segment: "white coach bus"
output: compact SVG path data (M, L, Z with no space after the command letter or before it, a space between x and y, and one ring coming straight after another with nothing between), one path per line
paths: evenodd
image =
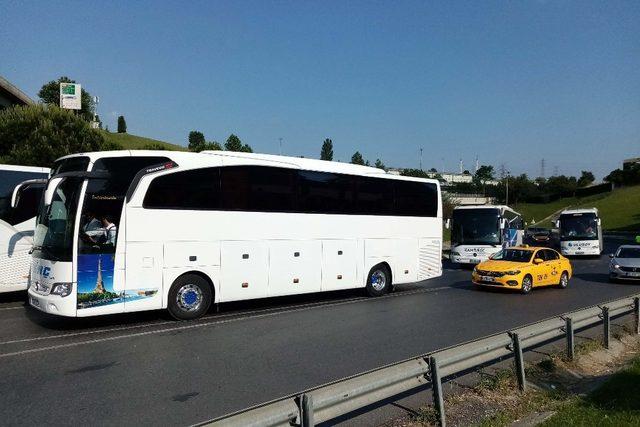
M67 316L86 316L166 308L177 319L192 319L203 315L212 303L363 287L373 297L390 291L392 285L423 280L441 275L442 209L439 183L433 180L393 176L375 168L298 158L218 151L197 153L150 151L85 153L59 159L63 172L51 175L37 222L29 291L29 304L45 312ZM73 161L73 167L63 167Z
M505 247L516 246L523 243L524 225L521 215L508 206L502 205L483 205L479 206L462 206L454 208L451 221L446 222L451 227L451 249L450 258L453 263L468 264L476 264L486 260L493 254Z
M35 226L35 219L43 189L49 174L49 169L45 168L27 166L7 165L1 164L0 169L0 293L27 289L27 278L29 271L30 258L29 253L33 243L32 239Z
M573 256L579 256L584 255L599 256L603 250L603 240L601 222L597 208L584 208L582 209L569 209L561 212L558 219L555 224L559 230L560 238L560 247L562 255Z

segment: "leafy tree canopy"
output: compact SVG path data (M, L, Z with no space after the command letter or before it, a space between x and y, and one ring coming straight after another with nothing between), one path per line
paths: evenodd
M106 142L99 130L91 129L88 122L71 111L62 109L53 105L41 105L16 106L0 111L0 162L12 164L31 165L44 167L52 165L55 159L67 155L82 152L121 149L119 145Z
M194 152L199 152L204 150L206 144L205 137L203 133L199 131L191 131L188 136L188 147L189 151Z
M320 158L321 160L332 161L333 159L333 147L332 140L328 138L326 139L325 139L322 146Z
M225 148L227 151L240 152L247 152L251 153L253 152L252 148L248 145L242 143L239 137L232 133L227 139L225 143Z
M126 133L127 131L127 125L124 116L120 115L117 120L117 133Z
M384 164L380 159L376 159L376 161L374 165L377 168L381 169L386 170L386 166Z
M364 161L363 157L359 151L356 151L353 155L351 159L351 163L354 164L361 165L365 165L365 161Z
M588 186L594 182L595 181L595 177L593 173L589 171L583 171L585 170L581 171L581 175L578 179L577 182L577 186L580 187L584 187Z

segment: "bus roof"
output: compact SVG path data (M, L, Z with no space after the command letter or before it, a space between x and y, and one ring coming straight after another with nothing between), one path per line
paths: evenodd
M598 214L598 209L594 207L590 208L585 208L567 209L563 210L560 214L561 215L569 214L568 215L574 214L589 213L593 213Z
M30 172L48 174L51 170L48 168L32 166L12 165L4 164L0 164L0 170L14 171L23 172Z
M264 154L221 151L204 151L199 153L161 150L119 150L110 151L79 153L61 157L56 161L74 157L89 157L91 163L103 157L149 156L161 156L168 157L177 162L179 166L188 167L189 160L200 167L207 163L207 159L234 158L244 160L249 164L253 162L265 164L269 164L307 170L358 175L377 176L386 178L434 183L440 185L438 179L419 178L389 174L383 170L373 167L337 162L295 157Z
M501 212L508 211L512 212L518 215L520 215L520 213L519 213L508 206L506 205L471 205L467 206L458 206L454 207L454 210L463 210L486 209L499 209Z

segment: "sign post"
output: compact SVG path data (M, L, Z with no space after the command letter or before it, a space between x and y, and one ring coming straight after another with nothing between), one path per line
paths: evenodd
M74 83L60 83L60 107L66 109L81 110L81 85Z

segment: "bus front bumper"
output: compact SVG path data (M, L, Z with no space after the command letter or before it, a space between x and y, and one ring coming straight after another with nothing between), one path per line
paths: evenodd
M64 297L57 295L44 295L37 293L30 288L28 289L28 301L30 306L46 313L56 315L71 317L76 317L76 309L75 298L71 295Z

